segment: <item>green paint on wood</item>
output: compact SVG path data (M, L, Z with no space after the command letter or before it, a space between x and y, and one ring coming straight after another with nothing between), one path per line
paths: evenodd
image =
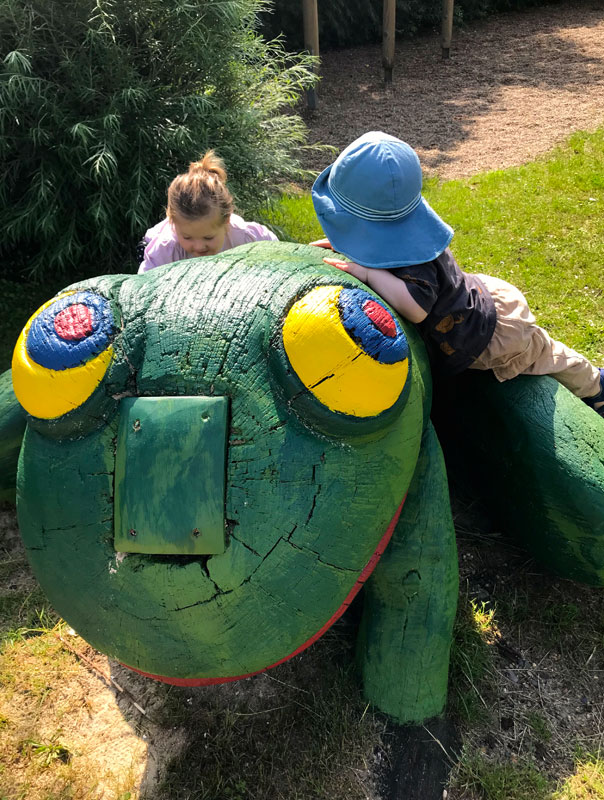
M604 586L604 420L553 378L525 376L500 384L489 374L471 371L450 382L437 397L437 428L450 470L458 480L469 480L474 491L478 491L498 525L512 535L542 563L564 577L594 585Z
M450 645L457 604L458 577L455 535L442 453L430 422L424 436L420 457L404 507L391 542L367 584L361 635L359 639L359 657L365 694L372 703L401 723L419 722L442 712L446 701Z
M142 397L121 400L115 471L115 550L120 552L183 555L223 553L224 549L225 452L228 433L228 399L223 397Z
M18 458L26 423L26 416L17 401L12 388L11 371L7 370L0 375L0 501L7 501L14 502Z
M260 670L285 657L312 638L342 605L398 508L414 472L424 423L426 357L413 329L408 334L414 350L410 390L398 416L384 421L369 434L349 421L346 434L327 435L313 426L314 416L289 404L273 359L285 357L279 346L281 320L295 299L316 285L334 283L356 286L355 280L326 266L316 248L282 244L246 246L219 256L117 280L113 290L109 278L86 282L112 299L120 325L115 342L116 358L98 392L111 396L141 396L145 399L230 398L223 509L227 535L223 554L182 555L115 552L113 535L114 515L122 503L119 459L126 453L117 434L121 413L83 437L53 439L51 426L28 432L20 474L19 519L33 567L56 610L97 649L143 671L181 678L230 677ZM167 492L178 474L178 464L167 462L168 434L165 441L142 460L139 487L131 499L135 507ZM186 483L191 497L202 490L190 471ZM160 414L150 413L160 432L167 430Z
M394 411L366 424L332 413L294 379L282 345L281 324L293 302L319 285L360 286L353 278L325 265L318 248L282 243L257 243L213 257L183 262L139 276L106 276L78 284L110 299L116 320L115 357L93 398L59 420L30 422L19 460L17 497L20 526L33 569L56 610L97 649L143 671L178 678L232 677L260 670L284 658L312 639L347 599L407 491L409 495L391 543L366 588L367 601L358 651L367 698L401 722L418 722L443 710L457 585L456 556L443 462L428 418L431 380L425 350L414 327L406 326L412 356L409 386ZM501 386L476 372L462 390L446 389L447 420L438 429L451 452L476 465L485 496L541 559L565 575L604 584L604 443L602 419L550 379L519 379ZM5 377L0 382L0 434L12 430L0 452L13 470L23 422ZM188 536L198 526L197 510L211 506L222 552L191 551ZM223 416L208 440L199 431L199 404L212 401ZM152 543L152 552L128 552L120 540L131 527Z

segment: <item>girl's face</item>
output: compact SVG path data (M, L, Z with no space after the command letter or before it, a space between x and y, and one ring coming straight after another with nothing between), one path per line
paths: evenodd
M208 215L191 220L173 213L170 220L180 245L190 256L207 256L214 255L220 252L224 244L229 220L223 219L218 209L213 209Z

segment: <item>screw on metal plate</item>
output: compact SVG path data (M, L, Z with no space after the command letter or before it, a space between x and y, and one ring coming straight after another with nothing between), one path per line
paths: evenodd
M135 432L138 432L141 428L141 424L139 419L136 419L133 424L132 427Z
M137 533L138 532L134 529L129 529L129 535L133 537L136 537Z
M197 538L198 537L202 534L198 528L194 528L192 532L192 535Z

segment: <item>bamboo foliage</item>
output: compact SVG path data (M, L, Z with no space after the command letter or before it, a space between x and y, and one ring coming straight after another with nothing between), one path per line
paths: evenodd
M305 138L305 126L290 108L314 80L309 57L287 54L279 41L266 42L257 32L257 16L265 0L0 0L0 155L3 179L0 183L0 257L5 276L21 271L47 277L56 272L71 274L124 270L141 234L162 215L167 183L208 147L215 147L227 162L232 187L242 210L253 210L279 178L296 176L300 170L294 154Z

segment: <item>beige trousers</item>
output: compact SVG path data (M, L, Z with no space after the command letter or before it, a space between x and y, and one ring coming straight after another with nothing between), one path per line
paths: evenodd
M493 298L497 315L497 320L492 339L470 368L486 370L491 369L497 379L502 382L521 374L532 375L551 375L577 396L583 398L593 397L600 392L599 370L580 354L550 337L546 331L538 326L525 297L516 287L495 277L479 274L479 278L483 281Z

